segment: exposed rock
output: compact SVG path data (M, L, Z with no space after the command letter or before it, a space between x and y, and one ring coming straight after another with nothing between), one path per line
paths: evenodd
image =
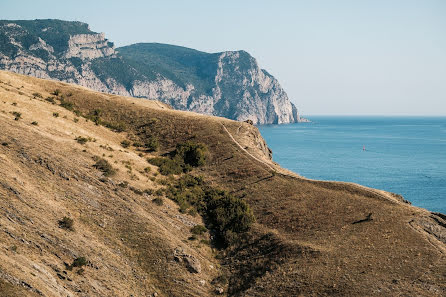
M241 121L249 120L253 124L304 122L277 80L267 72L260 68L256 60L245 51L233 51L211 54L176 46L157 44L136 44L115 50L113 44L106 39L104 34L92 32L85 23L53 20L37 20L33 21L0 21L0 35L9 41L0 45L0 68L11 71L40 78L49 78L81 85L98 91L121 95L160 100L177 109L194 111L200 113L219 116ZM28 40L32 40L32 44L27 46ZM67 33L65 27L71 28Z
M224 289L220 287L218 287L215 289L215 293L219 295L222 295L224 293Z
M201 265L198 259L191 255L186 253L184 253L182 248L179 247L175 249L174 254L174 260L179 263L183 263L184 262L187 269L192 273L201 273Z
M102 57L113 56L115 53L114 49L105 38L104 32L99 34L79 34L71 36L68 42L68 49L65 54L65 58L70 58L75 57L83 59L93 59Z
M199 261L193 256L189 255L185 255L183 258L185 263L186 263L186 266L191 273L201 273L201 265Z

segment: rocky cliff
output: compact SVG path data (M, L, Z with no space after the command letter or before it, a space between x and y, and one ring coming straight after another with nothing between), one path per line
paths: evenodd
M245 51L233 51L211 54L182 47L160 44L136 44L117 49L101 34L90 31L88 24L55 20L36 20L34 21L0 21L0 69L7 70L40 78L48 78L78 84L98 91L121 95L160 100L169 104L175 109L186 110L238 120L252 120L254 124L277 123L290 123L302 121L297 110L290 101L286 93L275 78L259 66L256 60Z

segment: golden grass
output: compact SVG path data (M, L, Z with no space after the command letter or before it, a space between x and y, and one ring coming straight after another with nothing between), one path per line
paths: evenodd
M351 184L308 180L288 172L269 160L266 145L255 127L225 119L172 110L165 105L155 101L121 97L94 92L81 87L52 81L47 81L0 71L0 142L8 142L8 146L0 147L0 190L2 215L0 223L9 233L0 234L2 248L0 270L25 280L49 296L71 292L78 286L89 296L143 295L155 291L165 296L208 295L213 293L212 279L223 273L227 274L228 283L223 285L231 295L270 296L273 291L276 296L322 296L329 295L352 296L441 296L446 294L445 230L432 217L428 211L407 205L388 193ZM156 166L147 174L145 158L171 152L177 144L190 140L205 143L210 150L207 165L192 172L204 176L212 185L225 189L248 202L255 213L257 223L239 244L222 253L219 266L210 248L187 241L191 226L186 222L199 223L201 218L178 214L176 205L164 198L164 206L158 206L145 197L116 185L123 180L136 189L157 189L163 186L156 182ZM66 100L84 115L99 109L102 122L125 124L125 132L118 133L80 117L78 122L73 121L75 113L43 99L56 89L60 89ZM99 267L88 269L84 277L74 276L73 284L59 280L51 267L84 255ZM204 268L200 275L191 275L169 257L178 245L200 259ZM159 153L141 152L132 147L124 149L120 144L125 139L142 142L154 135L160 140ZM92 168L94 155L106 158L118 171L111 181L101 180L101 174ZM76 234L70 235L57 227L57 221L66 215L74 217ZM90 137L97 140L80 144L74 140L76 136ZM19 243L16 238L23 237L41 247ZM351 223L365 218L371 212L372 221L356 224ZM19 253L15 254L7 248L17 244ZM22 113L20 120L14 121L13 111ZM43 267L47 273L34 270L33 264ZM37 92L42 94L42 99L32 95ZM60 113L58 118L51 116L55 112ZM37 120L38 126L30 124Z

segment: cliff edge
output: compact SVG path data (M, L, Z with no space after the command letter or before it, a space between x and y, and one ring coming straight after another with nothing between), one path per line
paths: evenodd
M55 20L9 21L2 20L0 24L0 69L7 70L40 78L53 79L78 84L99 91L113 94L159 100L169 104L176 109L185 110L211 115L221 116L240 121L251 120L256 124L272 124L293 123L301 121L298 111L276 79L266 71L260 68L256 60L245 51L238 51L210 54L182 47L162 44L137 44L115 49L113 43L107 40L104 34L92 32L86 23Z

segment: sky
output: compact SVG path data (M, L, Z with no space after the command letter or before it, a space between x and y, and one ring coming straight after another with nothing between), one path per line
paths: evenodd
M446 0L440 0L278 0L227 0L223 1L203 0L124 1L82 0L73 1L31 0L0 0L0 19L28 19L53 18L86 22L93 31L105 33L107 38L118 46L141 42L157 42L184 46L207 52L219 52L227 50L245 50L257 59L261 67L276 77L303 115L446 115Z

